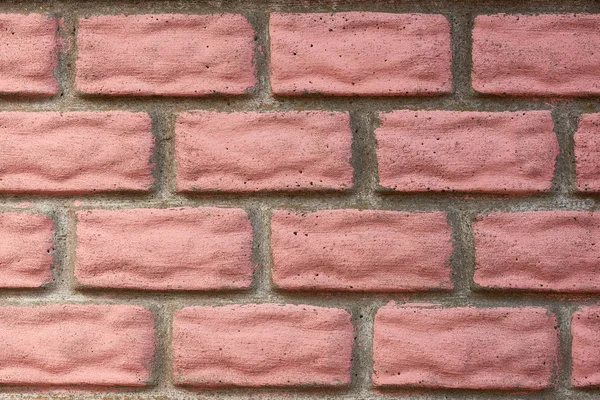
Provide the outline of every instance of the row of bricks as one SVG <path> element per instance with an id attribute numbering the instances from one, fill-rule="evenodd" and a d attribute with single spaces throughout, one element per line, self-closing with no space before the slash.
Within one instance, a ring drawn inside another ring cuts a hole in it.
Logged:
<path id="1" fill-rule="evenodd" d="M 559 339 L 557 319 L 549 310 L 538 307 L 506 308 L 446 308 L 431 304 L 397 306 L 393 303 L 379 309 L 374 317 L 372 382 L 375 388 L 452 388 L 498 390 L 537 390 L 554 386 L 559 362 Z M 172 379 L 176 385 L 207 387 L 275 387 L 298 386 L 342 387 L 350 384 L 352 349 L 355 338 L 350 314 L 346 310 L 303 305 L 246 304 L 242 305 L 184 307 L 175 311 L 172 324 Z M 152 361 L 155 348 L 155 325 L 152 313 L 141 306 L 52 304 L 38 307 L 12 306 L 0 307 L 0 384 L 19 385 L 82 385 L 141 386 L 152 384 Z M 571 320 L 572 352 L 571 384 L 576 387 L 600 385 L 600 308 L 587 306 L 573 313 Z"/>
<path id="2" fill-rule="evenodd" d="M 328 210 L 306 213 L 275 210 L 271 222 L 272 279 L 275 287 L 285 290 L 325 291 L 402 292 L 452 289 L 451 270 L 452 237 L 445 213 L 438 212 L 418 213 L 368 210 Z M 77 212 L 74 274 L 79 286 L 88 287 L 152 290 L 239 290 L 251 287 L 253 274 L 252 251 L 253 231 L 245 210 L 229 208 L 180 208 L 174 209 L 89 210 Z M 494 213 L 478 216 L 473 224 L 475 252 L 474 290 L 521 290 L 572 293 L 600 293 L 600 216 L 592 212 L 574 211 L 531 211 L 508 213 Z M 52 279 L 52 221 L 44 215 L 12 212 L 0 214 L 0 263 L 3 273 L 1 288 L 30 288 L 43 286 Z"/>
<path id="3" fill-rule="evenodd" d="M 356 12 L 329 14 L 270 14 L 269 28 L 270 46 L 270 79 L 273 92 L 278 95 L 299 95 L 314 93 L 333 95 L 428 95 L 450 93 L 452 89 L 450 24 L 445 16 L 433 14 L 399 14 Z M 257 83 L 255 53 L 267 51 L 257 47 L 254 29 L 244 16 L 235 14 L 193 15 L 162 15 L 114 15 L 80 18 L 77 35 L 76 90 L 84 94 L 198 96 L 215 93 L 231 95 L 248 93 Z M 472 32 L 472 87 L 480 93 L 517 96 L 556 95 L 575 96 L 600 94 L 600 16 L 587 14 L 507 15 L 477 15 Z M 36 14 L 27 15 L 5 14 L 0 16 L 0 41 L 7 46 L 0 56 L 0 93 L 36 96 L 50 96 L 58 93 L 58 84 L 53 74 L 60 45 L 56 35 L 60 20 Z"/>
<path id="4" fill-rule="evenodd" d="M 379 115 L 380 123 L 375 131 L 380 189 L 405 192 L 450 191 L 524 194 L 550 190 L 559 148 L 550 111 L 491 112 L 424 111 L 401 110 Z M 348 113 L 320 111 L 274 112 L 234 112 L 192 111 L 179 114 L 175 123 L 176 188 L 180 192 L 226 192 L 348 190 L 353 185 L 353 168 L 351 164 L 352 131 Z M 152 121 L 146 113 L 114 112 L 4 112 L 0 113 L 0 193 L 67 194 L 118 191 L 150 191 L 153 183 L 153 150 Z M 576 186 L 581 191 L 600 191 L 600 114 L 583 114 L 575 136 Z"/>

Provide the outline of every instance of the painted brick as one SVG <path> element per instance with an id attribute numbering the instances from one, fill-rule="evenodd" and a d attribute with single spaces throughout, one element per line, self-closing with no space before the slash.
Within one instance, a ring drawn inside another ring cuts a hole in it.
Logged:
<path id="1" fill-rule="evenodd" d="M 488 113 L 484 112 L 425 111 L 400 110 L 380 115 L 380 125 L 376 130 L 379 177 L 379 183 L 383 187 L 405 192 L 449 191 L 513 193 L 527 193 L 550 190 L 555 161 L 559 151 L 550 111 L 508 112 Z"/>
<path id="2" fill-rule="evenodd" d="M 50 112 L 37 113 L 31 112 L 0 112 L 0 193 L 62 194 L 88 193 L 110 191 L 148 191 L 152 183 L 150 159 L 153 143 L 150 118 L 147 114 L 115 111 L 102 113 L 82 112 L 70 112 L 66 113 Z"/>
<path id="3" fill-rule="evenodd" d="M 272 275 L 274 284 L 282 289 L 305 290 L 379 291 L 384 292 L 425 290 L 430 289 L 452 289 L 449 261 L 452 249 L 450 238 L 451 234 L 444 213 L 412 213 L 389 211 L 328 210 L 301 214 L 284 211 L 273 212 L 271 233 L 273 260 Z"/>
<path id="4" fill-rule="evenodd" d="M 533 211 L 512 213 L 495 213 L 479 217 L 473 224 L 476 259 L 474 282 L 481 287 L 496 289 L 515 289 L 539 291 L 578 292 L 600 292 L 600 266 L 598 262 L 600 258 L 600 216 L 593 213 L 572 211 Z"/>
<path id="5" fill-rule="evenodd" d="M 2 52 L 0 52 L 0 94 L 33 97 L 43 97 L 52 96 L 58 93 L 58 85 L 53 73 L 57 63 L 57 55 L 58 51 L 57 40 L 58 21 L 54 18 L 38 14 L 21 15 L 17 14 L 0 14 L 0 43 L 2 43 Z"/>
<path id="6" fill-rule="evenodd" d="M 301 305 L 252 304 L 217 307 L 190 307 L 179 310 L 175 313 L 173 325 L 174 378 L 175 384 L 208 387 L 344 386 L 350 383 L 350 366 L 353 332 L 349 314 L 345 310 L 314 307 Z"/>
<path id="7" fill-rule="evenodd" d="M 558 336 L 556 328 L 556 318 L 545 309 L 532 307 L 514 308 L 434 308 L 412 306 L 397 307 L 393 304 L 382 308 L 376 314 L 374 325 L 374 367 L 373 384 L 377 387 L 391 387 L 509 390 L 537 390 L 551 386 L 557 364 Z"/>
<path id="8" fill-rule="evenodd" d="M 184 290 L 237 289 L 249 287 L 253 270 L 251 259 L 252 228 L 246 212 L 240 209 L 210 208 L 181 208 L 177 209 L 142 209 L 110 211 L 106 210 L 80 211 L 77 215 L 77 245 L 75 269 L 75 277 L 83 286 L 140 289 L 167 290 Z"/>
<path id="9" fill-rule="evenodd" d="M 579 126 L 574 136 L 575 146 L 574 150 L 576 162 L 576 185 L 578 190 L 594 192 L 600 191 L 600 163 L 598 162 L 600 155 L 600 114 L 582 114 L 579 120 Z"/>
<path id="10" fill-rule="evenodd" d="M 200 96 L 210 94 L 242 94 L 255 85 L 253 58 L 254 50 L 254 31 L 244 16 L 233 14 L 190 15 L 163 14 L 159 15 L 128 15 L 97 16 L 80 19 L 77 41 L 78 50 L 76 87 L 81 93 L 103 95 L 133 95 Z"/>
<path id="11" fill-rule="evenodd" d="M 53 223 L 51 219 L 43 215 L 24 213 L 0 213 L 0 269 L 2 276 L 0 287 L 9 288 L 30 288 L 39 287 L 51 281 L 52 277 L 51 268 L 52 264 L 53 232 Z"/>
<path id="12" fill-rule="evenodd" d="M 342 190 L 352 186 L 352 168 L 350 164 L 352 136 L 348 114 L 319 111 L 302 112 L 224 113 L 205 111 L 195 111 L 182 114 L 176 120 L 177 191 L 205 191 L 250 192 L 264 190 L 296 191 L 301 190 Z"/>
<path id="13" fill-rule="evenodd" d="M 154 350 L 154 321 L 151 313 L 142 307 L 123 305 L 52 305 L 29 307 L 10 306 L 0 308 L 0 383 L 10 385 L 60 386 L 83 385 L 122 386 L 144 386 L 151 378 L 151 361 Z"/>
<path id="14" fill-rule="evenodd" d="M 575 96 L 600 94 L 600 54 L 597 50 L 600 46 L 600 16 L 585 14 L 572 15 L 568 14 L 560 15 L 543 14 L 539 15 L 515 15 L 498 14 L 476 16 L 473 31 L 473 71 L 472 76 L 473 88 L 478 92 L 491 94 L 524 96 L 533 95 L 556 95 Z"/>
<path id="15" fill-rule="evenodd" d="M 572 341 L 572 369 L 571 384 L 576 387 L 588 387 L 592 386 L 596 387 L 600 385 L 600 308 L 595 307 L 582 307 L 572 315 L 571 327 Z"/>
<path id="16" fill-rule="evenodd" d="M 292 14 L 274 13 L 270 15 L 271 71 L 271 85 L 274 93 L 280 95 L 324 94 L 329 95 L 372 95 L 376 96 L 405 95 L 427 95 L 451 92 L 450 49 L 450 28 L 447 19 L 443 15 L 427 14 L 401 14 L 350 12 L 336 13 L 322 13 Z"/>

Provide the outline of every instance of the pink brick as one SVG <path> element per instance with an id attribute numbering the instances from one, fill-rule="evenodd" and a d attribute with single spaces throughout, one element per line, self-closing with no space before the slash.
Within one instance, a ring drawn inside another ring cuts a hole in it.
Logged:
<path id="1" fill-rule="evenodd" d="M 380 186 L 406 192 L 447 191 L 517 193 L 527 193 L 550 190 L 555 162 L 559 150 L 550 111 L 508 112 L 495 112 L 418 111 L 402 110 L 380 115 L 380 126 L 376 130 L 379 177 Z"/>
<path id="2" fill-rule="evenodd" d="M 450 28 L 447 19 L 441 15 L 427 14 L 404 14 L 352 12 L 291 14 L 274 13 L 270 15 L 271 69 L 271 85 L 274 93 L 281 95 L 323 94 L 332 95 L 427 95 L 451 92 L 450 49 Z"/>
<path id="3" fill-rule="evenodd" d="M 150 118 L 147 114 L 115 111 L 102 113 L 82 112 L 70 112 L 66 113 L 50 112 L 39 113 L 29 112 L 0 112 L 0 177 L 0 193 L 62 194 L 89 193 L 107 191 L 148 191 L 152 183 L 150 159 L 153 143 Z"/>
<path id="4" fill-rule="evenodd" d="M 450 238 L 451 233 L 444 213 L 412 213 L 389 211 L 329 210 L 303 214 L 276 210 L 273 215 L 271 233 L 273 260 L 272 275 L 274 284 L 282 289 L 305 290 L 379 291 L 386 292 L 452 288 L 449 261 L 452 249 Z"/>
<path id="5" fill-rule="evenodd" d="M 596 192 L 600 190 L 600 113 L 595 114 L 582 114 L 579 121 L 579 126 L 574 136 L 575 145 L 576 173 L 576 187 L 581 191 L 589 191 Z"/>
<path id="6" fill-rule="evenodd" d="M 352 186 L 352 168 L 350 164 L 352 136 L 348 114 L 322 111 L 298 112 L 246 112 L 224 113 L 204 111 L 195 111 L 181 114 L 176 120 L 176 129 L 177 191 L 215 191 L 252 192 L 262 190 L 294 191 L 299 190 L 342 190 Z"/>
<path id="7" fill-rule="evenodd" d="M 58 21 L 54 18 L 38 14 L 23 15 L 19 14 L 0 14 L 0 43 L 2 43 L 2 52 L 0 52 L 0 94 L 39 97 L 51 96 L 58 93 L 58 87 L 54 72 L 57 62 L 57 37 Z"/>
<path id="8" fill-rule="evenodd" d="M 353 332 L 349 314 L 344 310 L 294 305 L 251 304 L 217 307 L 190 307 L 179 310 L 175 313 L 173 325 L 174 384 L 207 387 L 237 387 L 330 386 L 340 386 L 350 384 L 350 367 Z"/>
<path id="9" fill-rule="evenodd" d="M 487 288 L 569 292 L 600 292 L 600 220 L 600 216 L 592 213 L 573 211 L 534 211 L 532 212 L 496 213 L 478 217 L 473 226 L 475 241 L 476 265 L 474 280 L 476 284 Z"/>
<path id="10" fill-rule="evenodd" d="M 552 386 L 557 366 L 558 335 L 556 329 L 557 319 L 545 309 L 532 307 L 514 308 L 438 308 L 422 306 L 397 307 L 393 304 L 382 308 L 376 314 L 374 325 L 374 367 L 373 384 L 377 387 L 403 387 L 440 389 L 537 390 Z"/>
<path id="11" fill-rule="evenodd" d="M 600 52 L 597 51 L 600 46 L 600 16 L 587 14 L 567 15 L 553 15 L 549 14 L 533 15 L 513 15 L 497 14 L 476 16 L 473 32 L 473 72 L 472 76 L 473 88 L 477 91 L 490 94 L 523 96 L 532 95 L 563 95 L 567 96 L 596 95 L 600 93 Z"/>
<path id="12" fill-rule="evenodd" d="M 113 95 L 134 95 L 199 96 L 216 93 L 232 95 L 242 94 L 255 85 L 253 58 L 254 50 L 254 32 L 246 17 L 235 14 L 189 15 L 162 14 L 158 15 L 119 15 L 97 16 L 80 19 L 77 42 L 78 50 L 76 85 L 78 91 L 88 94 Z"/>
<path id="13" fill-rule="evenodd" d="M 140 209 L 111 211 L 107 210 L 82 211 L 77 214 L 77 245 L 75 269 L 75 277 L 83 286 L 164 290 L 182 290 L 237 289 L 249 287 L 253 270 L 251 259 L 252 230 L 246 211 L 239 209 L 213 208 L 180 208 L 176 209 Z"/>
<path id="14" fill-rule="evenodd" d="M 44 215 L 24 213 L 0 213 L 0 271 L 2 275 L 0 282 L 0 287 L 13 288 L 30 288 L 39 287 L 51 281 L 52 277 L 51 268 L 52 263 L 53 231 L 53 221 Z"/>
<path id="15" fill-rule="evenodd" d="M 588 387 L 592 386 L 596 387 L 600 385 L 600 308 L 595 307 L 582 307 L 572 315 L 571 327 L 572 341 L 572 369 L 571 384 L 576 387 Z"/>
<path id="16" fill-rule="evenodd" d="M 123 305 L 54 305 L 32 307 L 0 307 L 0 383 L 8 385 L 60 386 L 81 385 L 124 386 L 144 386 L 151 378 L 151 361 L 154 350 L 154 322 L 151 313 L 142 307 Z"/>

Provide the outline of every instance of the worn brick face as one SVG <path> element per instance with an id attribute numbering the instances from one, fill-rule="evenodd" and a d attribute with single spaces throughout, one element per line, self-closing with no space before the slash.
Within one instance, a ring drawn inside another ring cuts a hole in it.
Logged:
<path id="1" fill-rule="evenodd" d="M 592 307 L 583 307 L 579 310 L 573 313 L 571 324 L 572 346 L 572 369 L 571 384 L 576 387 L 597 387 L 600 383 L 600 309 L 596 306 Z"/>
<path id="2" fill-rule="evenodd" d="M 598 137 L 600 133 L 600 114 L 584 114 L 580 116 L 578 128 L 574 135 L 576 168 L 576 185 L 578 190 L 586 192 L 596 192 L 600 191 L 600 166 L 597 161 L 600 153 L 600 141 Z"/>

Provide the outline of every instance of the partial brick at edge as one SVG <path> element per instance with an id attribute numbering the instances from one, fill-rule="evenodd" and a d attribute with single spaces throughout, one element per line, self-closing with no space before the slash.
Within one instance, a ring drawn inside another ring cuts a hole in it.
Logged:
<path id="1" fill-rule="evenodd" d="M 106 287 L 122 289 L 159 290 L 226 290 L 247 288 L 251 284 L 253 268 L 251 258 L 252 227 L 245 211 L 241 209 L 203 207 L 199 208 L 104 210 L 81 211 L 77 213 L 77 244 L 74 276 L 81 285 L 89 287 Z"/>
<path id="2" fill-rule="evenodd" d="M 487 390 L 538 390 L 551 386 L 557 369 L 558 341 L 557 322 L 556 317 L 545 309 L 534 307 L 512 308 L 442 308 L 432 305 L 396 307 L 393 303 L 380 309 L 375 316 L 373 353 L 374 363 L 373 383 L 375 387 L 384 388 L 474 389 Z"/>
<path id="3" fill-rule="evenodd" d="M 99 95 L 172 96 L 199 96 L 211 94 L 240 95 L 255 85 L 254 46 L 254 31 L 245 16 L 234 14 L 187 15 L 179 14 L 158 14 L 154 15 L 106 15 L 80 19 L 77 41 L 78 53 L 76 68 L 76 89 L 82 93 Z"/>
<path id="4" fill-rule="evenodd" d="M 596 387 L 600 386 L 600 308 L 596 306 L 582 307 L 577 311 L 573 313 L 571 322 L 572 348 L 572 369 L 571 384 L 575 387 Z"/>
<path id="5" fill-rule="evenodd" d="M 285 211 L 275 211 L 272 218 L 271 233 L 273 259 L 272 276 L 274 284 L 281 289 L 294 290 L 314 290 L 392 292 L 428 290 L 446 290 L 452 288 L 449 260 L 452 250 L 451 233 L 444 213 L 409 213 L 402 211 L 349 210 L 326 210 L 309 213 L 300 213 Z"/>
<path id="6" fill-rule="evenodd" d="M 474 24 L 473 33 L 473 87 L 477 92 L 499 95 L 533 96 L 542 95 L 579 96 L 600 94 L 600 16 L 591 14 L 542 14 L 536 15 L 506 14 L 476 16 Z"/>
<path id="7" fill-rule="evenodd" d="M 80 194 L 114 191 L 149 191 L 153 181 L 151 173 L 151 154 L 154 141 L 151 131 L 151 120 L 147 114 L 121 111 L 105 112 L 0 112 L 0 174 L 0 193 L 25 193 L 51 195 Z"/>
<path id="8" fill-rule="evenodd" d="M 348 311 L 340 309 L 315 307 L 306 305 L 247 304 L 216 307 L 187 307 L 175 312 L 173 324 L 173 376 L 176 385 L 207 387 L 336 387 L 349 385 L 353 336 L 353 329 Z"/>
<path id="9" fill-rule="evenodd" d="M 346 190 L 352 186 L 351 146 L 352 138 L 348 113 L 321 111 L 268 112 L 232 112 L 190 111 L 177 117 L 175 129 L 177 172 L 177 190 L 181 192 L 254 192 L 262 190 L 292 191 Z"/>
<path id="10" fill-rule="evenodd" d="M 274 94 L 281 95 L 321 94 L 344 96 L 357 95 L 388 96 L 431 95 L 451 92 L 451 72 L 450 27 L 447 19 L 443 15 L 427 14 L 403 14 L 360 12 L 344 12 L 340 13 L 313 13 L 299 14 L 271 13 L 269 29 L 271 46 L 271 84 Z"/>
<path id="11" fill-rule="evenodd" d="M 0 307 L 0 384 L 10 385 L 55 386 L 93 385 L 108 386 L 146 386 L 152 378 L 151 362 L 154 352 L 154 319 L 150 311 L 139 306 L 119 305 L 95 305 L 54 304 L 41 306 L 16 306 Z"/>
<path id="12" fill-rule="evenodd" d="M 380 125 L 376 130 L 379 182 L 382 187 L 401 192 L 454 191 L 524 194 L 551 189 L 555 163 L 559 148 L 550 111 L 493 112 L 422 111 L 400 110 L 380 115 Z"/>
<path id="13" fill-rule="evenodd" d="M 534 291 L 579 292 L 600 292 L 600 214 L 580 211 L 527 211 L 529 212 L 493 213 L 477 217 L 473 224 L 476 266 L 474 276 L 474 283 L 482 288 L 502 290 L 516 289 Z"/>
<path id="14" fill-rule="evenodd" d="M 593 114 L 584 114 L 580 116 L 578 128 L 574 136 L 575 147 L 574 151 L 576 166 L 576 185 L 578 190 L 586 192 L 596 192 L 600 191 L 600 164 L 598 160 L 600 159 L 600 112 Z"/>

